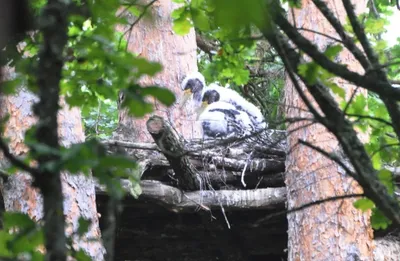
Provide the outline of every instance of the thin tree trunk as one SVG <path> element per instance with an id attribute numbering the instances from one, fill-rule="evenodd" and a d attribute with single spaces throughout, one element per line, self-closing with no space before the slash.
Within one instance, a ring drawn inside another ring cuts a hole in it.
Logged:
<path id="1" fill-rule="evenodd" d="M 373 260 L 373 251 L 374 245 L 372 240 L 373 234 L 370 226 L 369 213 L 363 213 L 353 207 L 353 202 L 357 199 L 343 199 L 314 206 L 301 211 L 288 214 L 288 221 L 289 225 L 288 260 L 333 260 L 337 261 L 344 260 Z M 293 132 L 288 139 L 291 152 L 286 159 L 286 181 L 288 193 L 288 209 L 292 209 L 316 200 L 348 194 L 362 193 L 362 188 L 352 179 L 346 175 L 340 167 L 317 152 L 303 145 L 296 145 L 299 139 L 305 140 L 329 152 L 340 152 L 338 144 L 334 137 L 321 125 L 315 124 Z M 333 29 L 310 0 L 303 0 L 301 9 L 293 11 L 289 15 L 294 21 L 296 27 L 309 29 L 337 37 Z M 286 113 L 287 117 L 310 117 L 310 113 L 302 111 L 307 109 L 289 79 L 285 89 L 285 97 L 288 107 Z M 309 32 L 304 32 L 305 36 L 316 44 L 323 50 L 330 44 L 337 44 L 320 35 Z M 341 0 L 326 1 L 332 12 L 336 14 L 343 24 L 345 20 L 345 12 Z M 344 51 L 339 56 L 340 62 L 346 64 L 353 70 L 362 70 L 360 66 L 349 52 Z M 346 91 L 347 101 L 356 88 L 342 81 L 337 81 Z M 304 122 L 291 124 L 288 131 L 296 129 L 305 124 Z M 366 6 L 364 1 L 357 1 L 357 13 Z M 363 135 L 365 141 L 368 135 Z M 309 98 L 305 88 L 303 90 Z"/>
<path id="2" fill-rule="evenodd" d="M 78 230 L 78 220 L 81 216 L 92 221 L 92 225 L 85 237 L 81 239 L 75 238 L 73 242 L 75 248 L 84 250 L 95 260 L 103 260 L 104 251 L 100 241 L 96 242 L 90 242 L 85 239 L 100 239 L 100 233 L 96 205 L 94 182 L 89 178 L 79 175 L 69 175 L 65 172 L 61 175 L 64 200 L 63 204 L 67 236 Z M 1 98 L 2 107 L 0 109 L 0 115 L 10 114 L 10 118 L 6 126 L 3 136 L 9 138 L 9 147 L 11 152 L 16 156 L 23 156 L 28 152 L 28 148 L 24 144 L 25 131 L 37 122 L 32 111 L 31 106 L 37 101 L 37 97 L 24 88 L 20 88 L 16 95 Z M 43 219 L 43 199 L 38 190 L 31 186 L 32 178 L 27 173 L 19 172 L 13 175 L 4 182 L 1 188 L 6 211 L 14 211 L 26 213 L 34 220 L 38 221 Z M 68 146 L 72 144 L 84 141 L 84 135 L 80 112 L 78 108 L 68 109 L 63 100 L 60 105 L 62 108 L 59 112 L 58 116 L 59 128 L 58 132 L 62 146 Z M 2 156 L 0 159 L 0 166 L 4 166 L 7 164 Z"/>
<path id="3" fill-rule="evenodd" d="M 172 29 L 172 23 L 171 12 L 179 6 L 170 0 L 157 0 L 149 9 L 154 19 L 150 20 L 142 19 L 134 26 L 129 34 L 128 45 L 128 49 L 133 52 L 152 61 L 160 62 L 163 67 L 163 71 L 150 79 L 148 76 L 141 79 L 141 84 L 145 86 L 154 84 L 165 87 L 174 92 L 178 100 L 182 93 L 180 83 L 187 73 L 197 70 L 196 49 L 197 49 L 194 29 L 192 29 L 189 34 L 182 36 L 176 35 Z M 169 121 L 176 130 L 186 138 L 200 137 L 199 124 L 195 123 L 195 118 L 192 110 L 181 109 L 176 105 L 166 108 L 154 100 L 154 113 Z M 119 123 L 134 131 L 134 137 L 129 137 L 129 140 L 140 141 L 152 141 L 153 139 L 147 131 L 146 122 L 151 115 L 147 115 L 141 119 L 134 119 L 128 115 L 127 110 L 121 110 L 119 114 Z M 122 27 L 118 30 L 124 30 Z M 138 18 L 134 18 L 132 22 Z"/>

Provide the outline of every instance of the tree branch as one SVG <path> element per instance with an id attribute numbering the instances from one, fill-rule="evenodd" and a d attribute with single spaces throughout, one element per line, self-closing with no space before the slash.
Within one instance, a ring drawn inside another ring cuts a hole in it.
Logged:
<path id="1" fill-rule="evenodd" d="M 395 198 L 388 194 L 387 190 L 377 177 L 376 171 L 373 167 L 369 157 L 351 124 L 347 119 L 330 93 L 328 88 L 319 82 L 313 85 L 307 84 L 304 78 L 302 79 L 310 93 L 314 98 L 325 115 L 326 122 L 322 122 L 326 128 L 334 134 L 342 147 L 346 155 L 349 159 L 354 169 L 356 174 L 353 178 L 355 178 L 363 188 L 366 195 L 373 200 L 377 207 L 383 211 L 386 216 L 396 223 L 400 225 L 400 206 Z M 297 69 L 299 59 L 290 58 L 297 55 L 287 42 L 282 41 L 278 42 L 270 41 L 275 49 L 283 48 L 283 55 L 289 54 L 291 66 Z M 269 41 L 271 38 L 266 32 L 266 36 Z M 279 43 L 283 47 L 277 46 Z"/>
<path id="2" fill-rule="evenodd" d="M 153 116 L 149 118 L 146 124 L 149 132 L 158 146 L 164 154 L 174 171 L 176 176 L 180 183 L 179 186 L 184 189 L 189 190 L 196 190 L 200 189 L 199 181 L 194 168 L 186 156 L 180 156 L 184 150 L 183 146 L 172 129 L 161 117 L 157 116 Z"/>
<path id="3" fill-rule="evenodd" d="M 345 65 L 338 64 L 332 61 L 317 49 L 318 48 L 314 45 L 297 31 L 286 19 L 282 14 L 277 13 L 272 17 L 276 18 L 274 20 L 277 24 L 294 43 L 303 51 L 322 67 L 328 71 L 356 85 L 361 86 L 384 97 L 389 97 L 392 99 L 400 100 L 400 88 L 394 88 L 386 81 L 382 81 L 381 79 L 371 78 L 373 76 L 364 76 L 350 70 L 349 71 Z M 300 63 L 300 57 L 296 60 Z M 297 65 L 292 67 L 297 69 Z"/>
<path id="4" fill-rule="evenodd" d="M 299 27 L 301 28 L 297 28 L 297 30 L 309 32 L 319 35 L 323 36 L 336 42 L 343 43 L 343 41 L 339 39 L 324 33 L 316 31 L 317 30 L 307 29 L 309 28 Z"/>
<path id="5" fill-rule="evenodd" d="M 184 192 L 174 187 L 165 185 L 160 182 L 143 180 L 140 184 L 143 193 L 139 196 L 139 199 L 148 200 L 157 203 L 174 212 L 190 212 L 199 208 L 208 211 L 212 209 L 218 209 L 222 207 L 226 210 L 267 209 L 274 209 L 283 206 L 286 200 L 286 188 L 272 188 L 249 190 L 224 190 L 212 191 L 210 190 L 204 191 Z M 124 181 L 123 186 L 127 191 L 132 186 L 130 182 Z M 98 185 L 96 187 L 99 192 L 104 192 L 104 188 Z"/>
<path id="6" fill-rule="evenodd" d="M 326 4 L 326 3 L 321 0 L 313 0 L 313 2 L 320 11 L 332 26 L 338 34 L 339 36 L 342 40 L 344 45 L 354 56 L 360 63 L 363 67 L 365 71 L 366 70 L 370 67 L 370 63 L 362 52 L 357 46 L 354 42 L 354 40 L 349 36 L 347 34 L 340 22 L 331 11 Z"/>
<path id="7" fill-rule="evenodd" d="M 373 120 L 383 123 L 389 126 L 392 126 L 391 122 L 387 121 L 384 119 L 378 117 L 374 117 L 369 115 L 365 115 L 353 114 L 347 113 L 346 116 L 359 118 L 359 119 L 361 118 Z"/>
<path id="8" fill-rule="evenodd" d="M 22 161 L 15 157 L 9 150 L 8 146 L 1 137 L 0 139 L 0 148 L 2 151 L 5 157 L 10 161 L 12 165 L 19 168 L 24 171 L 28 172 L 30 174 L 34 177 L 38 177 L 40 175 L 40 171 L 37 169 L 33 168 L 28 165 L 27 165 Z"/>
<path id="9" fill-rule="evenodd" d="M 325 203 L 338 200 L 361 197 L 366 196 L 363 194 L 350 194 L 346 195 L 341 195 L 327 198 L 318 200 L 304 204 L 301 206 L 297 208 L 293 208 L 289 210 L 274 213 L 267 216 L 254 222 L 253 227 L 257 227 L 263 224 L 263 223 L 267 223 L 270 219 L 279 216 L 285 216 L 288 214 L 296 212 L 315 206 Z"/>
<path id="10" fill-rule="evenodd" d="M 345 9 L 349 20 L 355 34 L 359 40 L 361 45 L 363 48 L 368 58 L 371 61 L 372 65 L 373 69 L 374 67 L 379 65 L 379 61 L 377 56 L 373 50 L 365 33 L 363 28 L 359 22 L 358 21 L 357 16 L 354 10 L 354 8 L 352 4 L 349 0 L 342 0 Z M 319 0 L 315 0 L 313 1 L 317 1 Z"/>

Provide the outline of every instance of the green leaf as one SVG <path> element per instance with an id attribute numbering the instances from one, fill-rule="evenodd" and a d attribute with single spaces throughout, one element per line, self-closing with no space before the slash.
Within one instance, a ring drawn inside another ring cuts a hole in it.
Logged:
<path id="1" fill-rule="evenodd" d="M 134 16 L 139 17 L 142 13 L 142 11 L 138 9 L 139 8 L 133 5 L 129 7 L 128 10 L 128 11 L 134 15 Z"/>
<path id="2" fill-rule="evenodd" d="M 209 18 L 204 11 L 199 11 L 201 10 L 194 12 L 192 12 L 192 17 L 195 27 L 199 28 L 200 30 L 205 31 L 210 30 L 210 27 Z"/>
<path id="3" fill-rule="evenodd" d="M 126 168 L 132 168 L 132 169 L 137 167 L 137 165 L 135 161 L 127 157 L 115 155 L 108 155 L 106 156 L 101 158 L 101 160 L 99 166 L 107 168 L 111 167 Z"/>
<path id="4" fill-rule="evenodd" d="M 173 10 L 171 16 L 174 19 L 179 19 L 185 12 L 186 10 L 187 12 L 186 6 L 183 6 L 179 8 Z"/>
<path id="5" fill-rule="evenodd" d="M 362 211 L 366 211 L 371 209 L 375 206 L 374 202 L 367 198 L 361 198 L 353 203 L 354 207 L 361 210 Z"/>
<path id="6" fill-rule="evenodd" d="M 95 166 L 99 163 L 99 152 L 101 152 L 102 146 L 94 139 L 85 142 L 71 145 L 69 148 L 65 148 L 62 152 L 61 157 L 61 162 L 60 164 L 62 169 L 69 171 L 71 173 L 78 174 L 79 172 L 83 172 L 88 174 L 91 168 Z"/>
<path id="7" fill-rule="evenodd" d="M 166 88 L 156 87 L 157 86 L 153 86 L 149 87 L 141 88 L 140 92 L 143 96 L 150 95 L 157 99 L 162 103 L 167 106 L 171 106 L 176 100 L 175 96 L 173 92 Z"/>
<path id="8" fill-rule="evenodd" d="M 152 62 L 147 60 L 148 59 L 138 57 L 134 57 L 136 58 L 133 58 L 133 66 L 134 64 L 137 68 L 137 75 L 140 76 L 146 74 L 150 76 L 153 76 L 162 70 L 162 67 L 160 63 L 156 62 Z"/>
<path id="9" fill-rule="evenodd" d="M 343 50 L 343 47 L 340 45 L 332 45 L 328 47 L 327 48 L 324 52 L 324 53 L 328 58 L 332 60 L 334 58 Z"/>
<path id="10" fill-rule="evenodd" d="M 192 26 L 190 21 L 185 17 L 180 17 L 180 18 L 173 21 L 173 27 L 172 27 L 174 31 L 177 35 L 183 35 L 181 36 L 188 34 Z"/>
<path id="11" fill-rule="evenodd" d="M 345 99 L 346 92 L 345 91 L 342 87 L 338 86 L 337 84 L 333 82 L 326 83 L 326 85 L 331 89 L 333 93 L 337 95 L 343 99 Z"/>
<path id="12" fill-rule="evenodd" d="M 1 231 L 0 232 L 0 256 L 9 257 L 13 256 L 12 255 L 12 254 L 9 250 L 8 246 L 9 242 L 15 236 L 13 235 L 12 235 L 3 230 Z"/>
<path id="13" fill-rule="evenodd" d="M 142 194 L 142 190 L 139 182 L 132 180 L 131 179 L 132 184 L 131 182 L 132 185 L 129 190 L 129 193 L 136 199 Z"/>
<path id="14" fill-rule="evenodd" d="M 395 186 L 393 176 L 391 172 L 390 171 L 386 169 L 383 169 L 378 172 L 378 178 L 385 186 L 388 190 L 388 193 L 392 195 L 393 195 L 395 188 Z"/>
<path id="15" fill-rule="evenodd" d="M 309 62 L 311 63 L 300 64 L 298 67 L 299 74 L 305 78 L 309 84 L 313 84 L 316 82 L 318 75 L 319 66 L 315 63 L 313 62 Z"/>
<path id="16" fill-rule="evenodd" d="M 73 256 L 75 257 L 77 261 L 92 261 L 91 257 L 87 254 L 83 251 L 85 250 L 80 249 L 80 250 L 76 252 Z"/>
<path id="17" fill-rule="evenodd" d="M 234 71 L 234 75 L 233 79 L 234 83 L 238 85 L 242 85 L 248 83 L 250 76 L 250 72 L 248 70 L 244 69 L 238 69 Z"/>
<path id="18" fill-rule="evenodd" d="M 79 217 L 78 224 L 78 235 L 82 237 L 83 235 L 89 231 L 89 228 L 91 224 L 91 220 L 86 219 L 83 217 Z"/>
<path id="19" fill-rule="evenodd" d="M 31 261 L 44 261 L 44 255 L 41 253 L 37 251 L 35 251 L 31 253 Z"/>
<path id="20" fill-rule="evenodd" d="M 23 77 L 21 76 L 22 77 L 17 77 L 14 79 L 2 82 L 1 88 L 3 96 L 4 95 L 10 95 L 15 93 L 17 87 L 21 86 L 23 83 Z"/>
<path id="21" fill-rule="evenodd" d="M 379 153 L 375 154 L 372 158 L 372 163 L 374 168 L 376 169 L 380 169 L 382 166 L 382 161 Z"/>
<path id="22" fill-rule="evenodd" d="M 205 0 L 192 0 L 190 1 L 190 5 L 192 8 L 196 8 L 198 9 L 202 7 L 204 7 L 205 3 L 206 5 Z"/>
<path id="23" fill-rule="evenodd" d="M 392 223 L 391 220 L 386 217 L 380 210 L 375 208 L 376 209 L 373 209 L 371 217 L 371 224 L 374 230 L 375 229 L 385 229 Z"/>
<path id="24" fill-rule="evenodd" d="M 20 234 L 17 234 L 15 238 L 9 242 L 9 249 L 14 253 L 18 254 L 26 252 L 31 252 L 36 251 L 37 247 L 44 244 L 44 234 L 42 229 L 38 230 L 39 229 L 35 229 L 27 232 L 23 231 L 22 230 Z"/>
<path id="25" fill-rule="evenodd" d="M 35 227 L 36 226 L 34 221 L 27 214 L 16 212 L 4 212 L 3 219 L 3 223 L 4 229 L 8 230 L 13 228 L 26 229 L 31 229 Z"/>
<path id="26" fill-rule="evenodd" d="M 380 19 L 370 18 L 365 21 L 365 30 L 367 33 L 376 34 L 382 33 L 385 29 L 385 19 Z"/>
<path id="27" fill-rule="evenodd" d="M 353 101 L 351 105 L 351 107 L 353 110 L 353 111 L 355 114 L 364 115 L 367 110 L 366 109 L 367 104 L 367 100 L 365 96 L 363 95 L 357 95 Z"/>
<path id="28" fill-rule="evenodd" d="M 381 41 L 377 41 L 374 47 L 376 51 L 380 52 L 383 51 L 388 48 L 388 43 L 384 40 L 379 40 Z"/>

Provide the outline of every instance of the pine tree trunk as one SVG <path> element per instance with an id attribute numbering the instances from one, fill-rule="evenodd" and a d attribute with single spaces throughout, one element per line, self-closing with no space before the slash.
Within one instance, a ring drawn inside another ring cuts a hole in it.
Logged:
<path id="1" fill-rule="evenodd" d="M 133 52 L 152 61 L 160 62 L 163 67 L 163 71 L 150 79 L 149 77 L 145 77 L 139 82 L 144 86 L 155 84 L 169 89 L 174 92 L 178 100 L 182 93 L 180 83 L 186 74 L 197 70 L 196 49 L 197 49 L 194 30 L 192 29 L 189 34 L 182 36 L 176 35 L 172 29 L 172 25 L 171 12 L 179 6 L 170 0 L 158 0 L 149 9 L 153 17 L 150 21 L 145 19 L 140 20 L 132 29 L 129 34 L 128 45 L 128 49 Z M 162 117 L 170 123 L 185 138 L 190 138 L 199 137 L 200 133 L 199 124 L 195 122 L 193 110 L 181 109 L 176 105 L 166 108 L 154 100 L 154 114 Z M 119 123 L 124 126 L 133 131 L 133 137 L 129 137 L 129 140 L 142 141 L 154 141 L 147 131 L 146 122 L 151 115 L 147 115 L 140 119 L 134 119 L 128 115 L 127 110 L 120 110 L 119 117 Z M 138 18 L 134 18 L 132 22 Z M 120 28 L 121 31 L 125 29 Z"/>
<path id="2" fill-rule="evenodd" d="M 93 181 L 81 175 L 69 175 L 63 172 L 62 177 L 62 182 L 64 198 L 64 213 L 66 220 L 66 228 L 67 236 L 78 230 L 78 220 L 81 216 L 92 221 L 92 225 L 87 234 L 86 239 L 100 238 L 100 233 L 96 205 L 95 189 Z M 20 88 L 18 92 L 12 96 L 1 97 L 1 102 L 0 115 L 10 114 L 10 118 L 6 125 L 5 131 L 2 136 L 9 138 L 9 149 L 16 156 L 23 156 L 28 152 L 28 148 L 24 144 L 25 131 L 35 124 L 36 120 L 32 111 L 31 106 L 37 101 L 37 97 L 24 88 Z M 31 186 L 32 178 L 27 173 L 19 172 L 2 183 L 1 190 L 6 211 L 14 211 L 26 213 L 34 220 L 39 222 L 43 217 L 43 199 L 38 190 Z M 68 109 L 64 102 L 61 102 L 62 109 L 59 112 L 58 119 L 60 127 L 58 131 L 60 138 L 61 144 L 65 146 L 84 141 L 84 135 L 80 112 L 78 108 Z M 83 249 L 95 260 L 103 260 L 104 251 L 100 241 L 96 242 L 90 242 L 83 239 L 79 241 L 76 237 L 73 242 L 75 249 Z M 7 166 L 5 160 L 1 155 L 0 160 L 0 166 Z"/>
<path id="3" fill-rule="evenodd" d="M 357 199 L 344 199 L 313 206 L 304 210 L 288 214 L 288 221 L 289 225 L 288 260 L 292 261 L 309 260 L 373 260 L 373 251 L 374 245 L 372 240 L 373 234 L 370 226 L 369 213 L 363 213 L 353 207 L 353 202 Z M 319 153 L 302 145 L 296 145 L 299 139 L 305 140 L 328 151 L 339 151 L 338 143 L 333 136 L 322 126 L 318 124 L 301 128 L 290 135 L 288 140 L 292 152 L 287 156 L 286 167 L 286 182 L 288 193 L 288 209 L 296 208 L 313 201 L 353 193 L 362 193 L 362 188 L 337 165 Z M 296 10 L 288 15 L 295 18 L 296 28 L 306 28 L 339 38 L 326 20 L 321 14 L 311 0 L 303 0 L 301 9 Z M 292 84 L 290 80 L 286 80 L 285 97 L 288 107 L 286 113 L 287 117 L 311 117 L 310 113 L 303 111 L 307 109 Z M 319 46 L 320 50 L 324 50 L 328 44 L 332 44 L 332 40 L 320 35 L 304 31 L 303 35 Z M 341 1 L 337 0 L 325 1 L 333 13 L 344 23 L 346 14 Z M 341 63 L 346 64 L 353 70 L 360 71 L 361 67 L 349 52 L 343 51 L 339 58 Z M 356 88 L 347 83 L 337 80 L 338 84 L 344 87 L 348 98 Z M 304 126 L 306 122 L 302 122 L 289 125 L 289 131 Z M 353 1 L 357 6 L 356 13 L 365 7 L 364 1 Z M 367 135 L 363 135 L 362 139 L 367 139 Z M 307 91 L 303 88 L 308 97 Z"/>

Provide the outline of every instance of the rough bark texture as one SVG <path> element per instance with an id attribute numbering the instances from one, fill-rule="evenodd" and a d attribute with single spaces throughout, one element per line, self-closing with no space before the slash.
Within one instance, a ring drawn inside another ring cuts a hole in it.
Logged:
<path id="1" fill-rule="evenodd" d="M 140 20 L 132 29 L 129 35 L 128 49 L 133 52 L 152 61 L 156 61 L 161 63 L 163 67 L 163 71 L 152 78 L 147 77 L 143 77 L 140 82 L 145 86 L 154 84 L 165 87 L 173 91 L 178 100 L 182 93 L 180 83 L 187 73 L 197 70 L 195 31 L 193 29 L 186 36 L 179 36 L 174 33 L 172 29 L 172 23 L 171 12 L 179 6 L 170 0 L 157 0 L 149 9 L 154 19 L 150 21 L 145 19 Z M 194 112 L 188 107 L 181 109 L 176 105 L 166 108 L 154 100 L 154 114 L 160 115 L 169 122 L 185 138 L 190 138 L 199 137 L 200 133 L 200 126 L 195 120 Z M 151 141 L 152 139 L 146 128 L 146 121 L 152 115 L 148 115 L 141 119 L 133 119 L 128 114 L 126 110 L 121 110 L 119 114 L 119 119 L 120 125 L 123 125 L 133 130 L 133 137 L 129 137 L 129 140 L 142 141 Z M 134 21 L 138 18 L 132 18 L 130 22 Z M 151 1 L 142 1 L 146 3 Z"/>
<path id="2" fill-rule="evenodd" d="M 352 204 L 355 199 L 347 199 L 322 204 L 297 212 L 292 213 L 288 215 L 289 233 L 289 246 L 288 260 L 373 260 L 372 253 L 373 249 L 372 236 L 372 230 L 369 224 L 369 214 L 364 214 L 354 208 Z M 286 181 L 288 193 L 288 209 L 296 208 L 310 201 L 347 194 L 362 193 L 360 186 L 352 179 L 346 176 L 343 170 L 320 154 L 305 146 L 295 146 L 300 138 L 322 148 L 327 151 L 340 151 L 336 141 L 325 128 L 316 124 L 309 127 L 302 128 L 289 136 L 288 145 L 292 149 L 286 160 Z M 302 4 L 303 8 L 292 13 L 294 17 L 296 26 L 313 30 L 334 36 L 334 31 L 310 0 L 303 0 Z M 287 111 L 287 117 L 310 117 L 310 114 L 303 111 L 306 107 L 296 92 L 290 81 L 288 79 L 285 91 L 285 100 L 291 105 Z M 341 21 L 345 21 L 345 12 L 341 1 L 328 1 L 328 5 Z M 323 50 L 330 42 L 321 35 L 307 32 L 303 34 L 315 43 Z M 346 64 L 354 70 L 360 70 L 360 66 L 348 52 L 343 52 L 339 58 L 342 63 Z M 346 84 L 347 97 L 350 97 L 354 88 L 346 83 L 339 82 L 342 86 Z M 364 1 L 357 1 L 358 7 L 357 13 L 365 6 Z M 289 131 L 299 127 L 302 123 L 294 123 L 289 126 Z M 304 87 L 304 92 L 308 94 Z"/>
<path id="3" fill-rule="evenodd" d="M 285 195 L 286 191 L 284 187 L 278 188 L 268 188 L 248 190 L 209 190 L 190 192 L 185 192 L 175 187 L 166 185 L 158 181 L 150 180 L 143 180 L 141 183 L 142 193 L 139 198 L 145 200 L 158 204 L 173 212 L 191 212 L 197 209 L 207 210 L 223 208 L 228 211 L 243 210 L 279 209 L 283 207 L 286 199 Z M 127 179 L 122 181 L 123 186 L 126 190 L 130 189 L 132 185 Z M 97 188 L 98 193 L 105 193 L 105 188 L 99 185 Z"/>
<path id="4" fill-rule="evenodd" d="M 62 182 L 64 198 L 64 211 L 66 219 L 66 231 L 68 235 L 77 230 L 79 217 L 82 216 L 88 219 L 92 220 L 93 224 L 85 238 L 100 238 L 100 234 L 97 215 L 95 190 L 93 181 L 83 176 L 75 175 L 69 175 L 65 173 L 62 176 Z M 0 113 L 4 116 L 6 113 L 10 114 L 10 119 L 6 126 L 4 136 L 10 139 L 9 147 L 12 153 L 17 156 L 23 156 L 28 152 L 27 148 L 24 144 L 25 131 L 35 123 L 36 119 L 33 114 L 30 106 L 37 101 L 36 97 L 22 87 L 16 95 L 1 98 L 2 105 Z M 30 217 L 37 221 L 43 219 L 43 199 L 37 190 L 31 187 L 32 178 L 28 175 L 20 172 L 7 179 L 1 188 L 6 211 L 18 211 L 29 214 Z M 61 107 L 63 106 L 58 115 L 60 140 L 63 146 L 67 146 L 84 140 L 84 136 L 79 109 L 68 109 L 62 101 Z M 89 242 L 84 239 L 82 240 L 75 239 L 73 243 L 77 249 L 83 249 L 89 253 L 95 260 L 102 260 L 103 250 L 99 242 Z M 7 163 L 2 156 L 0 166 L 7 166 Z"/>
<path id="5" fill-rule="evenodd" d="M 147 122 L 147 129 L 151 135 L 158 146 L 163 152 L 170 164 L 173 169 L 177 179 L 178 179 L 179 187 L 186 190 L 196 190 L 200 189 L 200 183 L 196 176 L 194 168 L 187 157 L 181 154 L 183 150 L 183 144 L 179 140 L 177 135 L 171 128 L 161 117 L 157 116 L 152 116 Z"/>

